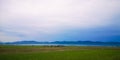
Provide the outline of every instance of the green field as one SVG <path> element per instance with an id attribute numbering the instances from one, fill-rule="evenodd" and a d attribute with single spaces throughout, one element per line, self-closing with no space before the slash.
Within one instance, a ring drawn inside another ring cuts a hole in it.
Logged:
<path id="1" fill-rule="evenodd" d="M 52 46 L 54 47 L 44 46 L 0 46 L 0 60 L 120 60 L 120 47 L 77 47 L 73 46 L 72 48 L 72 46 L 66 47 L 56 47 Z"/>

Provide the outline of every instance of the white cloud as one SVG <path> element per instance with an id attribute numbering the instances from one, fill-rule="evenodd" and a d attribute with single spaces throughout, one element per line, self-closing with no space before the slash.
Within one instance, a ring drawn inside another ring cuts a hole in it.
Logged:
<path id="1" fill-rule="evenodd" d="M 118 0 L 1 0 L 0 13 L 1 13 L 0 15 L 1 23 L 1 27 L 3 27 L 3 30 L 13 31 L 17 33 L 21 33 L 21 34 L 29 36 L 30 35 L 37 35 L 38 32 L 41 32 L 47 34 L 51 34 L 59 32 L 65 30 L 63 29 L 76 28 L 82 28 L 80 29 L 86 28 L 90 28 L 106 26 L 111 25 L 109 24 L 114 23 L 110 20 L 113 15 L 120 13 L 120 1 Z"/>

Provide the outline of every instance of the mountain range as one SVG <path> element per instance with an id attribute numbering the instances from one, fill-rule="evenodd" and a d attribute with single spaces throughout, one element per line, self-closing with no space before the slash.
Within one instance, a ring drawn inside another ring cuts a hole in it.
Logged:
<path id="1" fill-rule="evenodd" d="M 120 42 L 107 42 L 93 41 L 57 41 L 49 42 L 45 42 L 31 41 L 18 41 L 14 42 L 0 42 L 0 44 L 95 44 L 93 45 L 100 44 L 105 44 L 116 45 L 120 45 Z"/>

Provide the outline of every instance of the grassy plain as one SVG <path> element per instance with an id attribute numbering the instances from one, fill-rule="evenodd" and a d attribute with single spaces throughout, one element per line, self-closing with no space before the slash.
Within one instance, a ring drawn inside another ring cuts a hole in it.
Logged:
<path id="1" fill-rule="evenodd" d="M 120 47 L 88 47 L 86 46 L 87 47 L 83 46 L 85 47 L 80 46 L 82 47 L 78 46 L 80 47 L 74 46 L 61 47 L 57 47 L 41 46 L 5 46 L 1 45 L 0 48 L 0 60 L 120 60 Z"/>

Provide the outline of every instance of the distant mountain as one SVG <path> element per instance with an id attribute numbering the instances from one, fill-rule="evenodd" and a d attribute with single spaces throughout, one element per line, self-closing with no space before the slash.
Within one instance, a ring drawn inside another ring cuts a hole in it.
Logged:
<path id="1" fill-rule="evenodd" d="M 4 44 L 40 44 L 40 42 L 34 41 L 17 41 L 15 42 L 8 42 Z"/>
<path id="2" fill-rule="evenodd" d="M 1 41 L 0 44 L 3 44 Z"/>
<path id="3" fill-rule="evenodd" d="M 116 45 L 120 45 L 120 42 L 102 42 L 96 41 L 98 42 L 90 41 L 59 41 L 49 42 L 45 42 L 31 41 L 18 41 L 16 42 L 8 42 L 4 43 L 5 44 L 88 44 L 86 45 L 91 44 L 95 45 L 100 44 L 105 44 Z M 1 44 L 3 44 L 3 43 L 0 43 Z"/>

